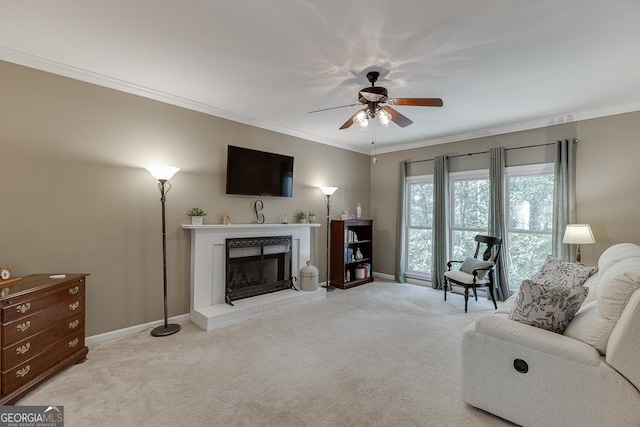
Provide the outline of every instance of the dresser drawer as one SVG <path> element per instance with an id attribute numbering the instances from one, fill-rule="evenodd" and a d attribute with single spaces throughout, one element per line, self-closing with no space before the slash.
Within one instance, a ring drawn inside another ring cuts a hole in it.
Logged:
<path id="1" fill-rule="evenodd" d="M 6 370 L 22 363 L 38 354 L 56 342 L 61 340 L 66 336 L 71 335 L 84 328 L 84 314 L 80 313 L 61 322 L 48 329 L 45 329 L 27 338 L 1 350 L 1 366 Z"/>
<path id="2" fill-rule="evenodd" d="M 79 278 L 70 281 L 62 286 L 54 288 L 35 297 L 31 295 L 22 295 L 12 298 L 10 297 L 2 302 L 2 323 L 4 324 L 30 315 L 63 300 L 77 298 L 84 295 L 85 291 L 85 278 Z"/>
<path id="3" fill-rule="evenodd" d="M 85 303 L 84 294 L 69 299 L 40 311 L 11 322 L 2 325 L 1 347 L 7 347 L 33 335 L 40 331 L 77 314 L 83 314 L 85 309 Z"/>
<path id="4" fill-rule="evenodd" d="M 6 394 L 35 379 L 36 377 L 55 365 L 62 360 L 83 348 L 85 344 L 84 337 L 85 333 L 84 329 L 56 343 L 45 351 L 17 366 L 2 372 L 2 395 Z"/>

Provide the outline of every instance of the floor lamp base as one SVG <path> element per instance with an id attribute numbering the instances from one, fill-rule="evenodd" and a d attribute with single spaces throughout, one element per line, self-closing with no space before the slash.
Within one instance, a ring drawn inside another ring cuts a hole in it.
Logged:
<path id="1" fill-rule="evenodd" d="M 322 285 L 321 287 L 325 288 L 327 292 L 331 292 L 336 290 L 336 289 L 333 285 L 327 284 L 329 285 Z"/>
<path id="2" fill-rule="evenodd" d="M 169 324 L 165 327 L 164 325 L 159 326 L 151 330 L 151 335 L 155 337 L 159 337 L 171 335 L 176 333 L 181 330 L 181 326 L 177 324 Z"/>

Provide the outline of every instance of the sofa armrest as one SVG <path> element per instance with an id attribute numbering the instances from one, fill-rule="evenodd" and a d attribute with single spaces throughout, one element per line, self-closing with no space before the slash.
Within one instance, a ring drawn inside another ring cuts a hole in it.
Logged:
<path id="1" fill-rule="evenodd" d="M 585 343 L 556 333 L 518 322 L 501 315 L 487 314 L 478 318 L 471 326 L 478 332 L 507 342 L 511 342 L 538 351 L 587 365 L 598 366 L 601 362 L 601 356 L 595 348 Z"/>

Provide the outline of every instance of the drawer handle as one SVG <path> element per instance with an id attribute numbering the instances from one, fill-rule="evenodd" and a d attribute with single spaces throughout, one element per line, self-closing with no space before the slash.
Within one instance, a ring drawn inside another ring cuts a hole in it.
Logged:
<path id="1" fill-rule="evenodd" d="M 30 321 L 26 321 L 26 322 L 19 324 L 18 324 L 16 328 L 18 332 L 25 332 L 30 326 Z"/>
<path id="2" fill-rule="evenodd" d="M 74 287 L 69 289 L 69 293 L 70 295 L 74 295 L 78 293 L 79 289 L 79 287 L 77 286 Z"/>
<path id="3" fill-rule="evenodd" d="M 16 354 L 24 354 L 28 352 L 30 348 L 30 343 L 26 343 L 26 344 L 20 347 L 16 348 Z"/>
<path id="4" fill-rule="evenodd" d="M 76 319 L 76 320 L 69 322 L 69 328 L 71 329 L 75 329 L 79 324 L 79 320 Z"/>
<path id="5" fill-rule="evenodd" d="M 26 304 L 18 305 L 16 309 L 18 313 L 22 313 L 23 314 L 27 312 L 30 308 L 31 307 L 30 303 L 24 303 Z"/>
<path id="6" fill-rule="evenodd" d="M 80 303 L 77 301 L 69 305 L 69 310 L 74 311 L 79 307 Z"/>
<path id="7" fill-rule="evenodd" d="M 21 369 L 16 372 L 16 377 L 20 378 L 25 376 L 29 373 L 30 369 L 30 365 L 26 365 L 25 367 Z"/>
<path id="8" fill-rule="evenodd" d="M 74 347 L 79 343 L 79 339 L 77 338 L 74 339 L 68 343 L 69 348 L 73 348 Z"/>

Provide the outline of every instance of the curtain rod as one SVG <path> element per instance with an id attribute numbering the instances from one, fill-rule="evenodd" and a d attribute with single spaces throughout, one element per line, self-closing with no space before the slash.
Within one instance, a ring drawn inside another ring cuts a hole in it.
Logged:
<path id="1" fill-rule="evenodd" d="M 537 144 L 519 147 L 505 148 L 505 151 L 532 148 L 553 145 L 557 142 L 550 142 L 552 143 Z M 470 153 L 447 156 L 449 158 L 454 158 L 461 157 L 470 156 L 490 153 L 487 149 L 486 151 L 474 152 Z M 405 162 L 408 164 L 418 163 L 431 161 L 435 160 L 432 157 L 431 159 L 427 159 L 411 161 Z M 578 142 L 578 140 L 574 138 L 574 142 Z"/>

